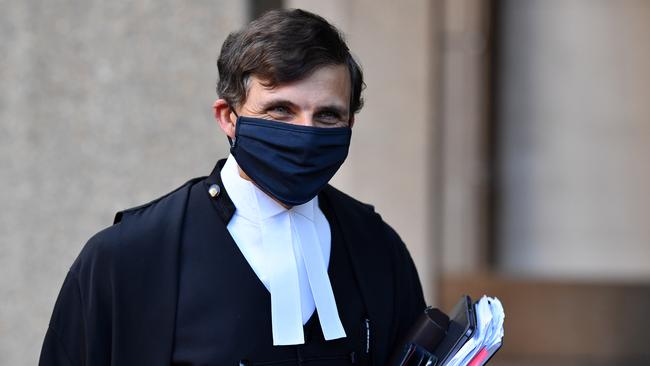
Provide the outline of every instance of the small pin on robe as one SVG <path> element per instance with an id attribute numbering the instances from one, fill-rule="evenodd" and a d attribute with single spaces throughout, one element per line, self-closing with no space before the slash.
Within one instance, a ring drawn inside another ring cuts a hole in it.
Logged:
<path id="1" fill-rule="evenodd" d="M 209 187 L 208 192 L 212 198 L 216 198 L 220 193 L 221 190 L 219 185 L 215 184 L 213 184 Z"/>

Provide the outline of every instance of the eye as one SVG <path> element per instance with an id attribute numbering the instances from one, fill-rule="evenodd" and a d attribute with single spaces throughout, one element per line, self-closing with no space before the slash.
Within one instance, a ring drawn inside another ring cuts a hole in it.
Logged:
<path id="1" fill-rule="evenodd" d="M 274 115 L 286 115 L 290 114 L 290 111 L 288 107 L 280 105 L 276 105 L 278 106 L 273 106 L 267 109 L 267 113 Z"/>
<path id="2" fill-rule="evenodd" d="M 341 115 L 339 113 L 332 111 L 323 111 L 316 114 L 315 119 L 320 122 L 324 124 L 329 124 L 331 125 L 336 124 L 340 124 L 342 121 Z"/>

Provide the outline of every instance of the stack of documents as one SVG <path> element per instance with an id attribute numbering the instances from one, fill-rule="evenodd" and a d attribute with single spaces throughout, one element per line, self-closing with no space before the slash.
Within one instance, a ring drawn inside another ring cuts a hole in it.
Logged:
<path id="1" fill-rule="evenodd" d="M 476 327 L 472 335 L 461 347 L 458 352 L 453 355 L 445 362 L 440 365 L 455 366 L 477 366 L 484 365 L 490 358 L 501 346 L 504 333 L 503 325 L 505 316 L 502 305 L 498 299 L 484 296 L 474 304 L 474 310 L 476 318 Z"/>
<path id="2" fill-rule="evenodd" d="M 426 309 L 424 314 L 413 327 L 404 346 L 393 359 L 392 365 L 405 366 L 478 366 L 486 364 L 501 346 L 504 333 L 503 325 L 505 316 L 503 308 L 498 299 L 484 296 L 474 304 L 469 296 L 463 296 L 453 309 L 452 313 L 448 316 L 439 310 L 430 307 Z"/>

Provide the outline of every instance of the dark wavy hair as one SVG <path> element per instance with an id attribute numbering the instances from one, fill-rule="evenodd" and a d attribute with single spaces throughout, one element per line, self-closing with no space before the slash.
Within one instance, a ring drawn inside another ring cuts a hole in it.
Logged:
<path id="1" fill-rule="evenodd" d="M 246 101 L 249 76 L 254 75 L 264 81 L 266 86 L 274 86 L 302 79 L 320 67 L 332 65 L 347 65 L 350 74 L 351 88 L 350 113 L 357 113 L 363 105 L 361 93 L 365 86 L 361 68 L 352 56 L 341 33 L 323 18 L 315 14 L 298 9 L 276 9 L 268 12 L 250 23 L 240 31 L 231 33 L 224 42 L 217 62 L 219 77 L 217 88 L 218 96 L 234 106 L 239 106 Z"/>

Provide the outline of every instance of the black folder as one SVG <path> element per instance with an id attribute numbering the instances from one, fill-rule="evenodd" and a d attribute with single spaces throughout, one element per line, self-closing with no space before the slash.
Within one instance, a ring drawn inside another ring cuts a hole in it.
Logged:
<path id="1" fill-rule="evenodd" d="M 412 327 L 406 338 L 394 353 L 390 363 L 391 366 L 438 366 L 443 365 L 460 350 L 463 345 L 475 334 L 477 325 L 475 307 L 469 296 L 463 295 L 448 316 L 436 308 L 428 307 Z"/>
<path id="2" fill-rule="evenodd" d="M 476 329 L 476 316 L 474 312 L 474 308 L 470 296 L 463 295 L 450 314 L 450 322 L 445 336 L 436 348 L 434 354 L 438 360 L 438 364 L 444 364 L 450 357 L 454 355 L 467 340 L 471 338 Z"/>

